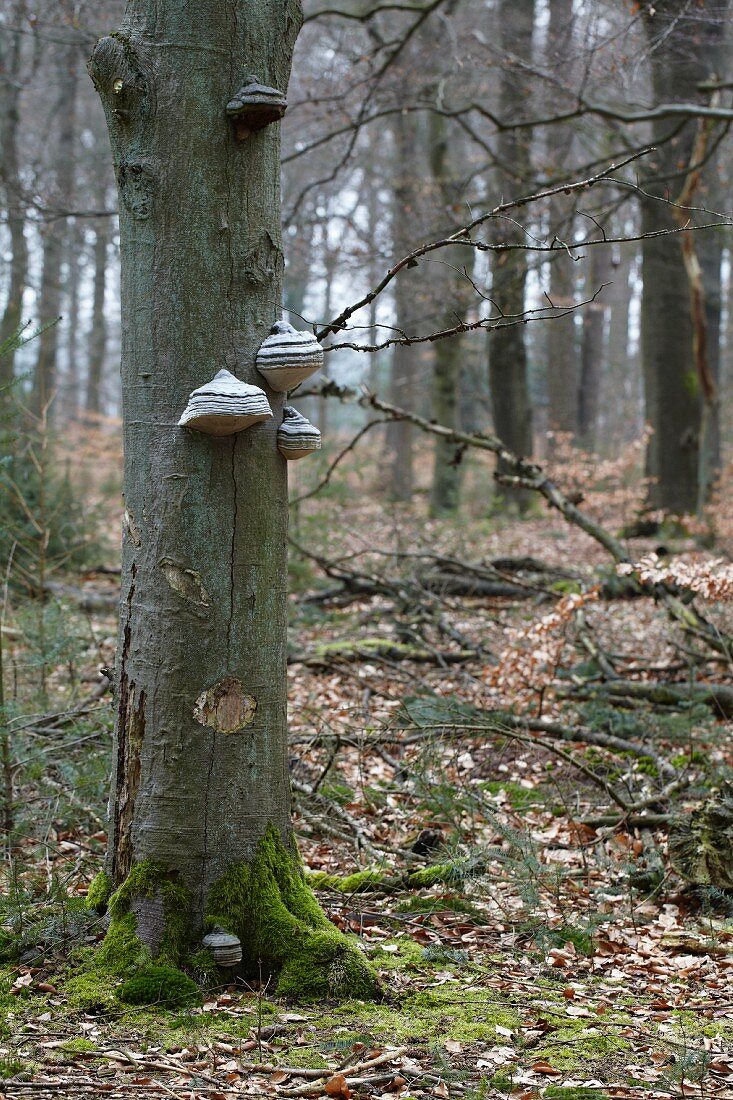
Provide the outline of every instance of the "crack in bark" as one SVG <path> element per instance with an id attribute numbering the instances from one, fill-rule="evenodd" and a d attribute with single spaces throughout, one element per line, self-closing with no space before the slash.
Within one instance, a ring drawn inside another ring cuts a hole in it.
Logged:
<path id="1" fill-rule="evenodd" d="M 201 884 L 199 894 L 199 911 L 203 914 L 205 907 L 205 895 L 207 884 L 208 840 L 208 826 L 210 791 L 216 745 L 213 736 L 211 742 L 209 763 L 204 790 L 203 838 L 203 873 L 201 877 Z"/>
<path id="2" fill-rule="evenodd" d="M 231 635 L 235 611 L 235 571 L 237 524 L 237 514 L 238 510 L 237 501 L 236 456 L 237 437 L 235 435 L 232 445 L 231 469 L 233 490 L 232 511 L 232 536 L 230 550 L 230 613 L 227 628 L 227 659 L 229 663 L 231 653 Z"/>

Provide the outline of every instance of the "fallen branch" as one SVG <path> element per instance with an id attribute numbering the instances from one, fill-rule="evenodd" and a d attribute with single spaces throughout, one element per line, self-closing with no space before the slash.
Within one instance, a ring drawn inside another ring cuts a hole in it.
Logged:
<path id="1" fill-rule="evenodd" d="M 619 698 L 628 698 L 647 701 L 660 706 L 678 706 L 682 704 L 704 704 L 721 717 L 728 718 L 733 717 L 733 687 L 725 685 L 695 683 L 691 684 L 629 681 L 616 679 L 609 682 L 594 684 L 591 692 Z"/>

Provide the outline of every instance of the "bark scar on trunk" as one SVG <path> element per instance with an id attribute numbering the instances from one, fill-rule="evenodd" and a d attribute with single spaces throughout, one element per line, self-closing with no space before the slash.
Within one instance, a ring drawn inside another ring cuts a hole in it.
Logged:
<path id="1" fill-rule="evenodd" d="M 161 560 L 159 564 L 171 589 L 187 601 L 199 607 L 209 607 L 209 597 L 198 572 L 180 565 L 167 556 Z"/>
<path id="2" fill-rule="evenodd" d="M 124 880 L 129 873 L 132 863 L 131 825 L 141 772 L 141 748 L 145 730 L 145 692 L 141 690 L 136 707 L 135 702 L 136 684 L 129 681 L 127 663 L 131 648 L 131 619 L 137 569 L 133 561 L 131 569 L 131 579 L 126 602 L 126 617 L 120 663 L 116 789 L 114 822 L 113 881 L 118 883 Z"/>
<path id="3" fill-rule="evenodd" d="M 193 716 L 199 723 L 222 733 L 234 733 L 252 724 L 257 708 L 257 700 L 245 691 L 240 681 L 234 677 L 226 677 L 199 695 L 194 706 Z"/>

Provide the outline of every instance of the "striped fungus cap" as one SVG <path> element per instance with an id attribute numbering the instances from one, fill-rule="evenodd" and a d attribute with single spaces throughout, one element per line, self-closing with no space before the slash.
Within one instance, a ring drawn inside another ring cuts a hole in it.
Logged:
<path id="1" fill-rule="evenodd" d="M 193 391 L 190 395 L 188 403 L 178 423 L 180 427 L 187 427 L 214 436 L 225 436 L 235 433 L 273 416 L 265 392 L 258 387 L 242 382 L 226 369 L 221 369 L 210 382 Z"/>
<path id="2" fill-rule="evenodd" d="M 295 460 L 306 456 L 321 448 L 321 432 L 292 406 L 285 406 L 283 413 L 283 421 L 277 433 L 277 444 L 281 454 L 288 460 Z"/>
<path id="3" fill-rule="evenodd" d="M 292 389 L 320 369 L 323 365 L 323 349 L 311 333 L 298 331 L 287 322 L 278 322 L 272 326 L 270 334 L 261 345 L 257 355 L 256 367 L 272 389 L 278 392 L 286 392 Z"/>

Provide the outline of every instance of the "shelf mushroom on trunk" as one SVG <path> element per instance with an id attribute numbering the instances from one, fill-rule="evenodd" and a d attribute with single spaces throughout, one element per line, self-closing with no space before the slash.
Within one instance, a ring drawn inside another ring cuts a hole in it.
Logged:
<path id="1" fill-rule="evenodd" d="M 196 389 L 190 394 L 188 403 L 178 423 L 180 427 L 187 427 L 217 437 L 227 436 L 243 430 L 254 424 L 272 417 L 272 412 L 264 391 L 258 387 L 242 382 L 226 369 L 221 369 L 210 382 Z"/>
<path id="2" fill-rule="evenodd" d="M 306 456 L 321 448 L 321 431 L 309 421 L 292 406 L 285 406 L 283 413 L 283 421 L 277 433 L 277 443 L 280 453 L 288 460 L 295 460 Z"/>
<path id="3" fill-rule="evenodd" d="M 274 324 L 268 336 L 258 350 L 256 363 L 257 369 L 272 389 L 278 392 L 286 392 L 293 389 L 307 378 L 322 368 L 324 355 L 322 347 L 311 333 L 298 331 L 289 323 L 280 321 Z"/>
<path id="4" fill-rule="evenodd" d="M 245 140 L 252 134 L 281 119 L 287 108 L 286 96 L 277 89 L 260 83 L 255 76 L 246 77 L 246 83 L 227 104 L 226 111 L 233 124 L 236 140 L 241 141 Z"/>

